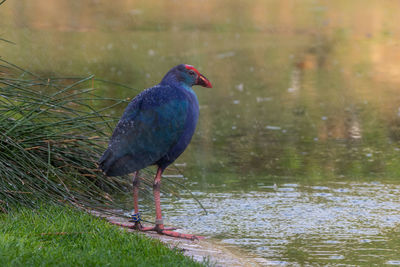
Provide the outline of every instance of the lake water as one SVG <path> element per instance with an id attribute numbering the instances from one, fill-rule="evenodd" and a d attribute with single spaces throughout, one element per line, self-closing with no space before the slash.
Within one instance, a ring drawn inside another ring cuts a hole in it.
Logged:
<path id="1" fill-rule="evenodd" d="M 276 265 L 333 264 L 358 265 L 363 264 L 400 265 L 400 31 L 398 25 L 399 1 L 324 1 L 312 0 L 295 1 L 241 0 L 201 1 L 107 1 L 103 0 L 67 1 L 6 1 L 0 8 L 0 37 L 13 41 L 16 45 L 0 42 L 1 57 L 43 75 L 70 76 L 93 74 L 97 77 L 127 84 L 137 90 L 102 85 L 100 94 L 121 98 L 132 98 L 138 91 L 156 84 L 172 66 L 182 63 L 195 65 L 212 83 L 214 88 L 196 88 L 201 108 L 199 125 L 190 147 L 176 162 L 186 177 L 176 179 L 190 188 L 208 211 L 207 216 L 191 197 L 183 192 L 181 198 L 163 197 L 164 216 L 171 224 L 183 227 L 189 232 L 208 236 L 227 246 L 240 247 L 251 256 Z"/>

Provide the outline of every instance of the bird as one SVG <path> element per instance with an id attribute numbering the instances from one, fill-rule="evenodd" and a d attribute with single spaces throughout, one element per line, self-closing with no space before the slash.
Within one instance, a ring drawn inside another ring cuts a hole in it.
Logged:
<path id="1" fill-rule="evenodd" d="M 211 82 L 194 67 L 187 64 L 180 64 L 170 69 L 163 78 L 160 83 L 141 92 L 128 104 L 121 118 L 114 129 L 107 148 L 99 160 L 99 167 L 106 176 L 119 176 L 129 174 L 133 174 L 133 187 L 134 213 L 131 220 L 136 223 L 133 228 L 142 231 L 155 231 L 159 234 L 186 239 L 198 239 L 198 236 L 176 232 L 174 228 L 165 228 L 163 221 L 160 200 L 160 190 L 162 174 L 167 167 L 171 164 L 182 154 L 189 144 L 195 131 L 199 115 L 199 103 L 195 92 L 191 86 L 197 85 L 208 88 L 212 88 Z M 156 216 L 154 227 L 142 227 L 138 203 L 139 186 L 140 182 L 139 171 L 151 165 L 156 165 L 157 169 L 153 184 L 153 192 L 155 204 Z"/>

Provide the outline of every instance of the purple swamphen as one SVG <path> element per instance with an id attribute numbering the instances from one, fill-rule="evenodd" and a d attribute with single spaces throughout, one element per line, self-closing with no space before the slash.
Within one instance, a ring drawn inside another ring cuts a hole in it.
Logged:
<path id="1" fill-rule="evenodd" d="M 159 84 L 143 91 L 132 100 L 125 110 L 112 135 L 107 149 L 99 161 L 100 168 L 107 176 L 118 176 L 133 173 L 133 186 L 134 206 L 135 214 L 131 216 L 135 224 L 134 228 L 143 231 L 153 231 L 170 236 L 191 239 L 199 238 L 193 235 L 178 233 L 164 227 L 160 204 L 160 191 L 161 177 L 164 170 L 180 156 L 190 142 L 195 130 L 199 114 L 199 106 L 197 97 L 191 86 L 196 85 L 211 88 L 211 82 L 201 74 L 193 66 L 182 64 L 174 67 L 167 73 Z M 142 227 L 138 208 L 139 170 L 151 165 L 157 165 L 158 169 L 154 180 L 153 189 L 156 211 L 155 227 Z"/>

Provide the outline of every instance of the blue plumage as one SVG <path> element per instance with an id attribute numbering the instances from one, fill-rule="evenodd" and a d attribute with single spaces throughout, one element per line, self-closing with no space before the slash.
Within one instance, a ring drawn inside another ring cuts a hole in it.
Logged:
<path id="1" fill-rule="evenodd" d="M 107 149 L 100 160 L 99 166 L 107 176 L 116 176 L 136 172 L 133 176 L 134 223 L 134 228 L 143 231 L 154 231 L 165 235 L 189 239 L 198 239 L 202 237 L 170 231 L 164 227 L 161 210 L 160 189 L 162 173 L 166 167 L 176 160 L 189 144 L 195 130 L 199 114 L 199 107 L 196 95 L 191 86 L 196 85 L 212 88 L 211 83 L 192 66 L 182 64 L 173 68 L 167 73 L 159 84 L 142 92 L 131 101 L 117 125 L 112 136 Z M 153 188 L 156 216 L 155 227 L 145 227 L 141 226 L 138 202 L 140 177 L 138 171 L 150 165 L 157 165 L 158 169 L 154 179 Z"/>
<path id="2" fill-rule="evenodd" d="M 99 165 L 105 174 L 111 176 L 123 175 L 137 171 L 151 165 L 156 165 L 163 170 L 178 158 L 181 153 L 185 150 L 191 139 L 195 130 L 199 114 L 199 109 L 197 97 L 191 86 L 200 85 L 211 88 L 209 81 L 195 69 L 188 65 L 181 64 L 173 68 L 166 74 L 161 83 L 144 91 L 134 98 L 127 107 L 122 117 L 115 128 L 107 149 L 99 161 Z"/>

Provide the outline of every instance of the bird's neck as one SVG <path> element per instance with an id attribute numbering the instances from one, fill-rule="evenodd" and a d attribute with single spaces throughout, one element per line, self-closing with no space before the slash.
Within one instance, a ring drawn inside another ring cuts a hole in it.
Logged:
<path id="1" fill-rule="evenodd" d="M 170 77 L 166 76 L 161 82 L 160 85 L 166 85 L 183 89 L 193 94 L 195 94 L 191 86 L 190 86 L 186 83 L 177 79 L 174 77 Z"/>
<path id="2" fill-rule="evenodd" d="M 192 88 L 192 87 L 183 82 L 180 82 L 179 85 L 179 87 L 184 89 L 189 92 L 193 94 L 195 94 L 195 93 Z"/>
<path id="3" fill-rule="evenodd" d="M 161 85 L 165 85 L 174 86 L 176 87 L 180 85 L 181 81 L 179 80 L 175 74 L 170 71 L 163 77 L 163 78 L 160 83 Z"/>

